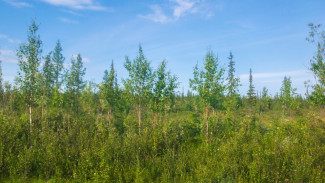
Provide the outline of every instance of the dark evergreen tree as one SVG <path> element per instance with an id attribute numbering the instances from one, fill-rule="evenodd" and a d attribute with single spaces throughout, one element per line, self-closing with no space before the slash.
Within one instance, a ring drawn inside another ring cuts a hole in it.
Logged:
<path id="1" fill-rule="evenodd" d="M 251 70 L 250 68 L 249 81 L 249 89 L 247 93 L 248 100 L 248 104 L 251 108 L 255 105 L 256 101 L 256 97 L 255 88 L 253 84 L 252 68 Z"/>
<path id="2" fill-rule="evenodd" d="M 234 58 L 232 52 L 230 52 L 230 54 L 228 58 L 229 59 L 228 70 L 228 75 L 227 82 L 228 80 L 228 85 L 227 90 L 228 88 L 227 95 L 227 96 L 234 97 L 232 96 L 238 95 L 238 88 L 240 84 L 239 83 L 239 78 L 235 76 L 235 61 L 232 59 Z"/>
<path id="3" fill-rule="evenodd" d="M 75 111 L 78 115 L 79 111 L 79 98 L 81 95 L 85 83 L 83 79 L 86 70 L 83 66 L 82 58 L 80 54 L 78 54 L 76 60 L 73 58 L 72 57 L 71 63 L 71 67 L 67 74 L 67 84 L 66 88 L 70 96 L 67 98 L 70 98 L 70 106 L 74 108 Z"/>
<path id="4" fill-rule="evenodd" d="M 54 83 L 56 88 L 59 89 L 62 81 L 60 81 L 60 79 L 62 75 L 63 65 L 65 59 L 63 55 L 62 54 L 62 49 L 60 41 L 58 40 L 56 44 L 55 48 L 52 55 L 52 59 L 54 70 Z"/>
<path id="5" fill-rule="evenodd" d="M 101 102 L 102 108 L 107 111 L 107 121 L 109 125 L 109 127 L 112 119 L 112 114 L 113 108 L 117 106 L 118 101 L 118 92 L 117 75 L 115 70 L 113 61 L 112 60 L 110 71 L 106 70 L 104 71 L 104 75 L 102 83 L 100 86 L 101 98 L 102 99 Z"/>
<path id="6" fill-rule="evenodd" d="M 49 97 L 50 97 L 52 93 L 53 87 L 55 87 L 56 77 L 55 73 L 55 69 L 56 69 L 53 63 L 52 64 L 51 56 L 52 52 L 50 52 L 45 58 L 45 62 L 43 68 L 43 75 L 45 80 L 44 84 L 46 85 L 44 86 L 46 91 L 45 94 Z"/>

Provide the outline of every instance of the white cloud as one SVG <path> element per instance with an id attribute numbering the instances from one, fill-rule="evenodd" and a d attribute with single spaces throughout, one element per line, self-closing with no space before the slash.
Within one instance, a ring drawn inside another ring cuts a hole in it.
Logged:
<path id="1" fill-rule="evenodd" d="M 56 6 L 58 6 L 67 7 L 72 9 L 83 10 L 94 10 L 99 11 L 108 10 L 112 10 L 112 9 L 101 5 L 93 0 L 39 0 Z"/>
<path id="2" fill-rule="evenodd" d="M 220 10 L 223 8 L 219 5 L 211 4 L 212 3 L 207 3 L 206 0 L 169 0 L 169 4 L 166 7 L 168 8 L 163 9 L 162 6 L 157 5 L 153 5 L 149 6 L 153 13 L 145 15 L 139 15 L 139 17 L 151 20 L 155 22 L 164 23 L 177 20 L 180 18 L 190 14 L 200 14 L 208 18 L 213 16 L 214 15 L 213 11 L 216 10 Z M 170 12 L 171 10 L 172 14 L 168 15 L 164 12 Z"/>
<path id="3" fill-rule="evenodd" d="M 78 24 L 79 22 L 75 20 L 70 19 L 62 17 L 59 19 L 59 20 L 64 23 L 73 24 Z"/>
<path id="4" fill-rule="evenodd" d="M 0 34 L 0 39 L 3 39 L 10 43 L 21 43 L 21 41 L 19 40 L 13 39 L 7 36 L 8 35 Z"/>
<path id="5" fill-rule="evenodd" d="M 18 63 L 18 61 L 16 55 L 16 51 L 5 49 L 0 49 L 0 60 L 5 63 Z"/>
<path id="6" fill-rule="evenodd" d="M 199 1 L 191 0 L 170 0 L 175 3 L 176 3 L 176 6 L 174 6 L 173 11 L 173 16 L 177 19 L 187 14 L 188 13 L 195 13 L 197 10 L 194 5 L 195 5 L 200 2 Z"/>
<path id="7" fill-rule="evenodd" d="M 68 10 L 66 9 L 64 9 L 60 11 L 67 13 L 71 15 L 78 16 L 83 16 L 83 15 L 74 11 Z"/>
<path id="8" fill-rule="evenodd" d="M 5 2 L 13 6 L 18 8 L 27 7 L 34 7 L 30 4 L 22 1 L 12 0 L 2 0 Z"/>
<path id="9" fill-rule="evenodd" d="M 170 19 L 163 13 L 162 8 L 156 5 L 151 6 L 150 7 L 153 11 L 153 13 L 152 14 L 144 15 L 139 15 L 140 17 L 151 20 L 155 22 L 164 23 L 168 22 Z"/>

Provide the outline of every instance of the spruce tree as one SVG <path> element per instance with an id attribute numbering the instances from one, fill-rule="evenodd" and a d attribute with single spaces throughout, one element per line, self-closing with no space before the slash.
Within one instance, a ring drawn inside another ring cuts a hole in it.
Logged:
<path id="1" fill-rule="evenodd" d="M 254 88 L 253 82 L 252 69 L 250 69 L 249 80 L 249 89 L 247 93 L 248 101 L 248 103 L 251 109 L 255 104 L 256 100 L 255 86 Z"/>
<path id="2" fill-rule="evenodd" d="M 228 88 L 227 86 L 228 91 L 227 92 L 227 96 L 234 97 L 237 93 L 238 95 L 238 86 L 240 85 L 239 82 L 239 78 L 237 77 L 235 77 L 235 61 L 232 59 L 234 58 L 232 52 L 230 52 L 230 54 L 228 58 L 229 59 L 228 70 L 228 76 L 227 81 L 228 79 Z"/>
<path id="3" fill-rule="evenodd" d="M 56 75 L 55 74 L 55 67 L 53 63 L 52 62 L 51 58 L 52 52 L 50 52 L 45 58 L 45 62 L 43 68 L 43 74 L 45 81 L 45 93 L 47 96 L 51 96 L 52 91 L 55 86 Z"/>
<path id="4" fill-rule="evenodd" d="M 112 61 L 110 69 L 110 71 L 106 70 L 104 71 L 104 75 L 102 83 L 100 87 L 102 99 L 102 102 L 103 108 L 107 110 L 107 121 L 110 127 L 110 125 L 112 117 L 112 112 L 114 108 L 117 104 L 118 92 L 117 75 L 115 70 L 113 61 Z"/>
<path id="5" fill-rule="evenodd" d="M 54 80 L 55 88 L 59 89 L 61 84 L 61 83 L 60 79 L 62 75 L 63 65 L 65 59 L 63 55 L 62 54 L 62 49 L 60 41 L 58 40 L 55 47 L 52 55 L 52 59 L 54 70 Z"/>
<path id="6" fill-rule="evenodd" d="M 69 71 L 67 73 L 67 79 L 66 88 L 68 95 L 68 100 L 70 104 L 70 108 L 72 107 L 77 114 L 79 113 L 79 98 L 81 95 L 85 83 L 83 79 L 86 70 L 87 69 L 83 67 L 82 57 L 79 53 L 76 59 L 76 61 L 73 57 L 71 61 L 71 66 Z"/>

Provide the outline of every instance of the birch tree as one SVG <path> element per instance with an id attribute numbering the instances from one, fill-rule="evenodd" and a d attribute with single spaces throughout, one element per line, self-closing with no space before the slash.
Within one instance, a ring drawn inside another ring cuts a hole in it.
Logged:
<path id="1" fill-rule="evenodd" d="M 40 64 L 41 58 L 42 48 L 41 50 L 42 42 L 40 37 L 37 33 L 39 27 L 34 19 L 29 27 L 29 29 L 27 38 L 27 42 L 21 44 L 17 51 L 18 63 L 19 67 L 17 80 L 25 97 L 25 100 L 28 106 L 29 110 L 30 131 L 32 132 L 32 127 L 33 119 L 32 121 L 33 107 L 35 106 L 35 102 L 37 89 L 37 81 L 36 81 L 39 71 L 38 69 Z"/>
<path id="2" fill-rule="evenodd" d="M 123 81 L 125 88 L 131 93 L 135 100 L 136 106 L 137 104 L 138 122 L 138 130 L 140 135 L 141 133 L 142 113 L 142 109 L 144 102 L 143 100 L 147 98 L 150 94 L 152 89 L 152 80 L 153 78 L 152 69 L 150 65 L 150 62 L 145 58 L 141 45 L 139 47 L 139 51 L 137 56 L 132 62 L 128 57 L 124 58 L 126 59 L 124 66 L 127 70 L 129 74 L 129 78 Z"/>
<path id="3" fill-rule="evenodd" d="M 205 111 L 206 121 L 206 135 L 208 138 L 209 132 L 209 125 L 208 121 L 209 115 L 209 108 L 213 107 L 217 107 L 221 105 L 224 97 L 224 93 L 226 88 L 224 84 L 224 75 L 225 69 L 220 67 L 219 64 L 218 57 L 216 57 L 212 51 L 208 51 L 205 57 L 204 69 L 200 70 L 197 64 L 193 71 L 194 78 L 190 80 L 190 86 L 193 90 L 197 91 L 200 96 L 203 100 L 206 107 Z"/>

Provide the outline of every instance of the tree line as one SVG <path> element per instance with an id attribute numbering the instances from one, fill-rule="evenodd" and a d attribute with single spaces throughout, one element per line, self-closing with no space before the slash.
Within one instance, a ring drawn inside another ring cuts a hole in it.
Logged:
<path id="1" fill-rule="evenodd" d="M 167 61 L 165 60 L 154 70 L 145 56 L 140 44 L 137 57 L 131 61 L 126 55 L 124 66 L 129 73 L 129 77 L 122 81 L 124 87 L 119 86 L 117 79 L 117 74 L 112 61 L 110 70 L 105 70 L 103 80 L 100 84 L 97 84 L 84 80 L 86 69 L 83 65 L 82 57 L 79 53 L 76 58 L 72 57 L 70 64 L 69 69 L 64 69 L 64 65 L 65 58 L 62 54 L 62 45 L 58 39 L 55 48 L 44 57 L 42 57 L 42 41 L 37 32 L 39 27 L 34 20 L 29 27 L 27 41 L 21 45 L 17 51 L 18 63 L 19 66 L 18 75 L 15 80 L 15 86 L 21 95 L 25 104 L 27 104 L 29 113 L 30 129 L 32 132 L 33 120 L 33 114 L 34 108 L 41 108 L 41 118 L 42 120 L 45 112 L 51 107 L 64 109 L 67 113 L 68 122 L 72 112 L 77 115 L 80 110 L 80 101 L 84 92 L 91 92 L 96 95 L 95 100 L 99 100 L 98 113 L 106 113 L 107 122 L 110 123 L 112 117 L 112 113 L 119 105 L 122 96 L 127 92 L 129 96 L 126 101 L 135 105 L 131 106 L 137 111 L 138 119 L 138 130 L 141 134 L 142 109 L 148 107 L 155 113 L 155 126 L 160 115 L 165 114 L 173 107 L 175 98 L 177 94 L 175 90 L 179 85 L 176 76 L 167 71 Z M 194 68 L 193 79 L 190 79 L 190 87 L 202 100 L 205 106 L 205 115 L 207 120 L 211 109 L 213 113 L 226 108 L 230 108 L 234 109 L 240 105 L 240 99 L 247 99 L 246 103 L 251 109 L 256 103 L 256 97 L 263 98 L 270 98 L 267 88 L 263 88 L 262 92 L 258 97 L 254 87 L 251 68 L 249 76 L 249 89 L 246 96 L 240 96 L 239 92 L 240 80 L 235 74 L 235 63 L 233 54 L 230 52 L 227 72 L 227 76 L 225 76 L 226 69 L 220 66 L 219 60 L 211 50 L 208 50 L 204 62 L 203 68 L 201 70 L 197 64 Z M 317 84 L 313 86 L 313 90 L 312 94 L 307 96 L 311 102 L 324 105 L 324 74 L 325 68 L 323 59 L 324 57 L 324 32 L 319 31 L 320 25 L 316 25 L 310 24 L 311 32 L 308 41 L 317 45 L 317 52 L 311 62 L 311 69 L 318 80 Z M 302 97 L 295 93 L 296 89 L 292 87 L 291 77 L 285 76 L 282 85 L 279 96 L 278 93 L 274 98 L 278 97 L 281 101 L 285 110 L 293 106 L 294 97 Z M 10 102 L 5 100 L 6 92 L 10 92 L 12 86 L 7 82 L 3 87 L 3 81 L 1 77 L 1 90 L 3 109 L 5 103 Z M 41 69 L 40 66 L 43 59 L 45 60 Z M 208 125 L 206 129 L 208 134 Z"/>
<path id="2" fill-rule="evenodd" d="M 0 148 L 0 174 L 7 176 L 20 174 L 29 177 L 37 176 L 42 179 L 48 179 L 55 175 L 61 178 L 73 179 L 79 177 L 81 181 L 100 177 L 102 181 L 106 180 L 133 181 L 140 180 L 141 169 L 150 165 L 148 158 L 172 158 L 171 163 L 164 170 L 176 163 L 175 153 L 185 153 L 184 148 L 200 161 L 197 150 L 197 144 L 201 144 L 208 158 L 213 158 L 211 152 L 220 146 L 222 139 L 232 139 L 231 143 L 236 143 L 245 138 L 254 148 L 253 136 L 257 134 L 261 137 L 279 126 L 288 132 L 287 126 L 281 124 L 267 128 L 260 122 L 269 117 L 277 121 L 300 117 L 308 109 L 323 109 L 325 102 L 325 68 L 324 59 L 325 35 L 318 25 L 310 24 L 311 31 L 307 40 L 316 45 L 317 51 L 311 61 L 311 68 L 318 81 L 313 87 L 313 91 L 304 98 L 297 94 L 290 77 L 284 77 L 280 92 L 272 97 L 265 88 L 259 93 L 254 87 L 252 69 L 249 74 L 249 88 L 245 96 L 239 95 L 240 79 L 236 75 L 234 55 L 230 51 L 227 68 L 222 67 L 218 57 L 209 49 L 206 54 L 202 66 L 198 64 L 193 68 L 193 77 L 189 80 L 191 91 L 179 93 L 175 91 L 179 87 L 178 77 L 167 70 L 167 61 L 163 60 L 156 69 L 152 67 L 140 44 L 137 56 L 133 59 L 126 56 L 124 66 L 128 73 L 128 77 L 119 83 L 113 60 L 109 69 L 105 70 L 102 82 L 98 84 L 84 80 L 86 71 L 81 54 L 71 58 L 68 70 L 64 68 L 65 59 L 63 55 L 61 42 L 57 40 L 55 48 L 42 58 L 42 41 L 38 32 L 39 26 L 34 19 L 29 27 L 26 42 L 22 43 L 17 51 L 19 69 L 14 85 L 3 81 L 0 63 L 1 125 L 2 134 Z M 276 171 L 269 177 L 249 177 L 245 168 L 237 161 L 238 169 L 224 172 L 221 177 L 215 179 L 220 181 L 251 180 L 285 181 L 290 172 L 282 172 L 284 176 L 276 176 Z M 314 180 L 323 161 L 315 159 L 316 165 L 308 165 L 311 177 L 298 180 Z M 127 164 L 131 161 L 136 169 L 131 173 L 118 163 L 119 159 Z M 49 164 L 41 164 L 37 158 L 40 154 L 45 156 Z M 175 173 L 169 172 L 166 180 L 175 180 Z M 295 126 L 309 128 L 308 123 L 300 123 Z M 256 165 L 254 170 L 264 175 L 264 171 Z M 42 152 L 49 147 L 58 149 L 50 149 L 54 154 Z M 86 164 L 79 163 L 80 158 L 88 158 Z M 241 158 L 245 155 L 234 153 L 234 157 Z M 316 138 L 313 134 L 311 140 L 301 140 L 306 143 Z M 134 158 L 128 157 L 117 151 L 122 151 Z M 278 131 L 269 136 L 276 137 Z M 283 146 L 273 144 L 272 148 Z M 324 150 L 316 148 L 319 153 Z M 159 173 L 155 177 L 164 176 Z M 279 156 L 278 160 L 285 161 Z M 124 148 L 131 148 L 131 152 Z M 281 166 L 274 163 L 274 167 Z M 292 176 L 289 180 L 296 180 Z M 286 141 L 284 136 L 281 142 Z M 6 128 L 10 129 L 7 133 Z"/>

